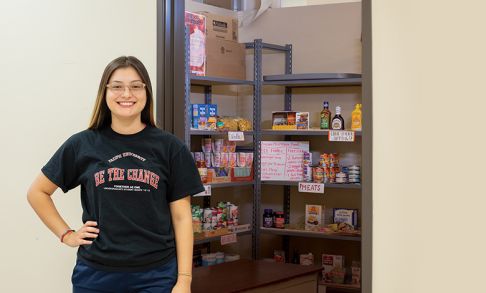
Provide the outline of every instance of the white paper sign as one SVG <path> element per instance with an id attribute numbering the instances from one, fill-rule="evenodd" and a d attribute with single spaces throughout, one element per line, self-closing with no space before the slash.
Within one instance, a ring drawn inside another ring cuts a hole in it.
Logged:
<path id="1" fill-rule="evenodd" d="M 236 243 L 237 241 L 237 237 L 235 233 L 231 233 L 233 234 L 229 234 L 221 236 L 221 245 L 224 245 L 232 243 Z"/>
<path id="2" fill-rule="evenodd" d="M 324 184 L 320 183 L 303 182 L 299 182 L 298 186 L 298 190 L 299 192 L 312 193 L 324 193 Z"/>
<path id="3" fill-rule="evenodd" d="M 292 181 L 303 181 L 303 169 L 302 165 L 303 157 L 303 153 L 309 151 L 309 141 L 261 141 L 261 180 Z"/>
<path id="4" fill-rule="evenodd" d="M 355 133 L 354 131 L 334 130 L 330 130 L 328 135 L 328 139 L 329 141 L 340 142 L 354 142 L 355 140 Z"/>
<path id="5" fill-rule="evenodd" d="M 195 195 L 194 196 L 194 197 L 203 196 L 211 196 L 211 185 L 204 185 L 205 191 L 202 192 Z"/>
<path id="6" fill-rule="evenodd" d="M 244 133 L 240 131 L 241 132 L 234 132 L 230 131 L 229 133 L 228 131 L 228 140 L 231 141 L 244 141 Z"/>

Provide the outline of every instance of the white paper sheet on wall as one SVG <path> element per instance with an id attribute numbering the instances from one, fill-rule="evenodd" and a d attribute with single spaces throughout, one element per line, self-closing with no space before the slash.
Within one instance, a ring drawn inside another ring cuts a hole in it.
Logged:
<path id="1" fill-rule="evenodd" d="M 303 169 L 302 165 L 303 157 L 303 153 L 309 151 L 309 141 L 261 141 L 261 180 L 266 181 L 303 181 Z"/>

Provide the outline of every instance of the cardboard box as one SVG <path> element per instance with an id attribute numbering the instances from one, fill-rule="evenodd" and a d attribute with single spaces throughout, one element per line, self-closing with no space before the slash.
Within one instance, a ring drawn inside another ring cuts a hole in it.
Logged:
<path id="1" fill-rule="evenodd" d="M 207 126 L 208 116 L 208 108 L 207 104 L 192 104 L 192 128 L 196 129 L 205 130 Z"/>
<path id="2" fill-rule="evenodd" d="M 206 33 L 207 37 L 237 42 L 238 40 L 238 20 L 233 17 L 214 14 L 207 12 L 198 12 L 206 17 Z"/>
<path id="3" fill-rule="evenodd" d="M 277 130 L 284 130 L 309 129 L 309 112 L 282 111 L 276 111 L 272 113 L 272 129 Z"/>
<path id="4" fill-rule="evenodd" d="M 206 48 L 205 52 L 206 56 L 206 76 L 220 77 L 244 80 L 246 79 L 245 47 L 244 44 L 226 40 L 214 38 L 206 38 Z"/>
<path id="5" fill-rule="evenodd" d="M 189 12 L 185 10 L 185 25 L 189 27 L 190 58 L 189 62 L 191 74 L 204 76 L 206 72 L 206 50 L 205 52 L 206 44 L 206 20 L 204 15 Z"/>
<path id="6" fill-rule="evenodd" d="M 316 230 L 321 226 L 322 222 L 323 215 L 322 210 L 322 206 L 320 205 L 306 205 L 305 208 L 305 230 L 309 230 L 311 231 Z"/>
<path id="7" fill-rule="evenodd" d="M 337 280 L 340 274 L 342 274 L 344 270 L 344 256 L 340 255 L 336 255 L 322 254 L 322 265 L 323 269 L 322 274 L 323 281 L 329 283 L 342 283 Z"/>

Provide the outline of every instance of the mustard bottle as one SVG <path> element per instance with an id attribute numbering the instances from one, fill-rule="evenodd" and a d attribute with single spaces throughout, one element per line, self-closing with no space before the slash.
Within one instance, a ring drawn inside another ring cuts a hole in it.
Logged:
<path id="1" fill-rule="evenodd" d="M 361 109 L 362 105 L 360 104 L 356 104 L 355 108 L 352 112 L 352 118 L 351 129 L 354 131 L 361 131 L 362 129 L 362 114 Z"/>

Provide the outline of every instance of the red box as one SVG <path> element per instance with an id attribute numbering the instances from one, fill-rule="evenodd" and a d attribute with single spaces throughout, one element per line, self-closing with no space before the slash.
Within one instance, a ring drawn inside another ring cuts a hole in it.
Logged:
<path id="1" fill-rule="evenodd" d="M 235 167 L 231 169 L 231 181 L 234 182 L 244 182 L 251 181 L 253 180 L 253 176 L 254 170 L 253 172 L 253 167 Z M 250 172 L 248 176 L 238 176 L 234 174 L 236 173 L 237 174 L 240 172 L 237 170 L 235 171 L 235 169 L 250 169 Z"/>

